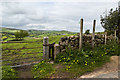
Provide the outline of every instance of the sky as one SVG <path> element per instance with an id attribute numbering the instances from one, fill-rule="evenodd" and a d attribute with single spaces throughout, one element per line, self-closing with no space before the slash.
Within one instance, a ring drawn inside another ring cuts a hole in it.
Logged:
<path id="1" fill-rule="evenodd" d="M 80 30 L 80 20 L 82 17 L 84 21 L 83 24 L 83 30 L 85 33 L 85 30 L 90 29 L 90 32 L 92 32 L 93 21 L 95 18 L 96 22 L 96 32 L 100 32 L 104 31 L 100 23 L 100 15 L 102 15 L 105 13 L 109 13 L 109 11 L 112 7 L 115 10 L 118 5 L 119 0 L 102 0 L 98 1 L 92 0 L 60 0 L 38 0 L 14 0 L 12 1 L 8 0 L 4 0 L 0 2 L 0 21 L 2 21 L 0 24 L 1 27 L 13 28 L 20 29 L 29 30 L 27 29 L 45 30 L 65 30 L 73 32 L 79 32 Z"/>

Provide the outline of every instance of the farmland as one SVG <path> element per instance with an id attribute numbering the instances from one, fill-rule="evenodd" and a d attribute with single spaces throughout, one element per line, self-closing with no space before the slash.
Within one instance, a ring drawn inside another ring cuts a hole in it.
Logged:
<path id="1" fill-rule="evenodd" d="M 39 31 L 31 30 L 27 31 L 29 32 L 29 37 L 25 37 L 24 40 L 20 41 L 14 41 L 15 37 L 13 34 L 15 34 L 13 33 L 20 30 L 5 28 L 3 28 L 2 33 L 3 33 L 2 36 L 3 34 L 2 38 L 2 42 L 10 42 L 8 43 L 3 43 L 2 46 L 2 56 L 3 54 L 2 60 L 6 60 L 8 59 L 12 61 L 6 61 L 2 63 L 4 64 L 11 63 L 13 65 L 18 64 L 24 61 L 24 62 L 29 61 L 40 60 L 43 55 L 43 38 L 44 36 L 48 36 L 49 34 L 49 42 L 51 43 L 56 42 L 54 43 L 58 43 L 61 37 L 63 37 L 67 35 L 71 35 L 76 33 L 73 33 L 65 31 Z M 30 57 L 34 57 L 36 58 L 27 59 L 24 58 L 29 58 Z M 22 60 L 23 57 L 25 60 Z M 8 37 L 5 39 L 3 38 Z M 12 54 L 12 58 L 11 56 Z M 16 60 L 17 59 L 19 60 Z"/>

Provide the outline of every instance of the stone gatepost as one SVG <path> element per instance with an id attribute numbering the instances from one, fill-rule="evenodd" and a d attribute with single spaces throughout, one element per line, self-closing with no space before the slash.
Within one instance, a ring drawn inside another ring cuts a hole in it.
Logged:
<path id="1" fill-rule="evenodd" d="M 49 41 L 48 37 L 44 37 L 43 40 L 43 60 L 48 60 L 49 58 Z"/>
<path id="2" fill-rule="evenodd" d="M 60 53 L 60 45 L 59 44 L 55 44 L 54 47 L 54 61 L 55 59 L 57 54 Z"/>

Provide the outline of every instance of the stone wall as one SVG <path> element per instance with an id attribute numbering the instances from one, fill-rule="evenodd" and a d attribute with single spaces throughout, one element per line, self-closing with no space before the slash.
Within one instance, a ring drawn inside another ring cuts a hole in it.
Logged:
<path id="1" fill-rule="evenodd" d="M 66 47 L 70 46 L 75 49 L 78 49 L 79 47 L 79 35 L 75 36 L 68 36 L 70 37 L 66 36 L 60 39 L 59 43 L 60 47 L 60 51 L 62 52 L 66 50 Z M 96 46 L 100 44 L 104 44 L 105 42 L 105 35 L 103 34 L 98 34 L 96 35 L 95 36 L 95 44 Z M 83 43 L 82 43 L 84 47 L 87 43 L 88 44 L 92 45 L 92 35 L 85 35 L 84 33 L 83 38 Z M 114 38 L 111 34 L 111 36 L 107 36 L 107 41 L 110 40 L 112 40 Z"/>

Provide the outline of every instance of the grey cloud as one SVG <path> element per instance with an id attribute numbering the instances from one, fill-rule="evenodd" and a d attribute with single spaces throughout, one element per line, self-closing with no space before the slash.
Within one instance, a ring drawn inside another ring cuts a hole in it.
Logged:
<path id="1" fill-rule="evenodd" d="M 11 3 L 7 2 L 9 3 L 2 3 L 2 8 L 3 8 L 2 12 L 6 14 L 3 15 L 7 16 L 5 15 L 10 15 L 21 14 L 25 14 L 27 12 L 25 10 L 20 8 L 19 3 Z"/>
<path id="2" fill-rule="evenodd" d="M 112 5 L 113 8 L 116 5 L 113 3 L 104 3 L 92 2 L 88 3 L 82 2 L 77 3 L 76 1 L 75 3 L 69 2 L 66 3 L 62 2 L 44 3 L 38 2 L 40 3 L 30 3 L 26 2 L 28 3 L 3 3 L 2 8 L 3 9 L 2 14 L 3 12 L 2 19 L 2 26 L 13 26 L 17 28 L 32 29 L 44 29 L 53 30 L 51 29 L 60 30 L 78 31 L 79 31 L 79 24 L 80 18 L 84 18 L 84 32 L 86 29 L 90 29 L 92 32 L 92 23 L 95 18 L 98 22 L 100 18 L 100 16 L 104 11 L 106 9 L 110 9 Z M 102 26 L 101 28 L 100 23 L 98 23 L 96 29 L 96 31 L 103 31 Z M 39 25 L 33 25 L 31 26 L 28 24 L 37 24 Z M 28 25 L 30 26 L 26 26 Z"/>

